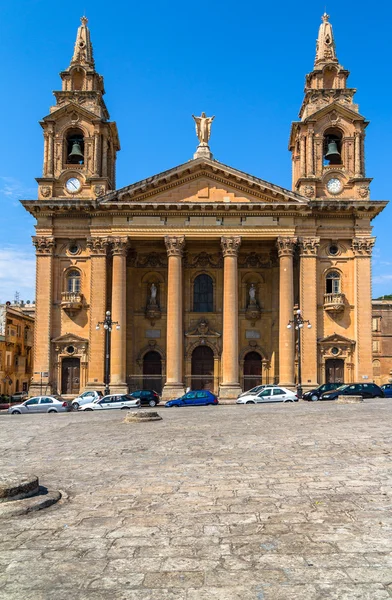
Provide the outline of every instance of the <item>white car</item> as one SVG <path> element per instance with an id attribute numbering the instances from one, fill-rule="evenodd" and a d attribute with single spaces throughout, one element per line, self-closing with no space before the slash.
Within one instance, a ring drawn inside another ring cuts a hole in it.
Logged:
<path id="1" fill-rule="evenodd" d="M 250 395 L 255 395 L 262 390 L 266 388 L 277 387 L 275 384 L 262 384 L 241 393 L 238 397 L 239 398 Z"/>
<path id="2" fill-rule="evenodd" d="M 103 397 L 103 395 L 101 392 L 93 390 L 88 390 L 79 395 L 79 396 L 72 401 L 72 407 L 76 410 L 81 406 L 86 404 L 91 403 Z"/>
<path id="3" fill-rule="evenodd" d="M 298 402 L 298 396 L 293 392 L 289 389 L 277 386 L 270 386 L 261 390 L 255 395 L 250 394 L 250 395 L 241 396 L 237 399 L 236 404 L 251 404 L 271 402 Z"/>
<path id="4" fill-rule="evenodd" d="M 79 407 L 78 411 L 90 411 L 94 410 L 115 409 L 121 409 L 140 408 L 140 399 L 136 399 L 131 396 L 127 394 L 112 394 Z"/>

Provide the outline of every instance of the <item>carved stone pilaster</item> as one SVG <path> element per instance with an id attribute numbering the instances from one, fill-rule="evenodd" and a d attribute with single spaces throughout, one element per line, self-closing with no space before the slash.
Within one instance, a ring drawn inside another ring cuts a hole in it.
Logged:
<path id="1" fill-rule="evenodd" d="M 370 257 L 372 254 L 372 250 L 375 243 L 375 238 L 353 238 L 352 243 L 352 250 L 355 256 L 359 256 Z"/>
<path id="2" fill-rule="evenodd" d="M 294 253 L 295 245 L 297 241 L 297 238 L 283 237 L 278 237 L 276 242 L 278 253 L 279 258 L 283 256 L 292 256 Z"/>
<path id="3" fill-rule="evenodd" d="M 185 236 L 165 236 L 164 240 L 166 247 L 168 256 L 183 256 L 185 245 Z"/>
<path id="4" fill-rule="evenodd" d="M 127 253 L 129 247 L 129 243 L 128 238 L 122 238 L 118 237 L 120 238 L 110 238 L 112 254 L 114 255 L 118 255 L 125 256 Z"/>
<path id="5" fill-rule="evenodd" d="M 109 243 L 109 239 L 105 237 L 91 237 L 87 239 L 86 245 L 90 252 L 90 255 L 98 256 L 102 255 L 106 256 Z"/>
<path id="6" fill-rule="evenodd" d="M 32 239 L 34 247 L 35 246 L 37 255 L 52 255 L 55 244 L 55 241 L 53 237 L 49 237 L 33 236 Z"/>
<path id="7" fill-rule="evenodd" d="M 230 256 L 237 256 L 241 245 L 241 237 L 221 237 L 221 245 L 223 257 Z"/>
<path id="8" fill-rule="evenodd" d="M 305 237 L 303 238 L 299 238 L 298 243 L 299 243 L 300 253 L 301 256 L 317 256 L 318 250 L 320 243 L 320 238 L 310 238 Z"/>

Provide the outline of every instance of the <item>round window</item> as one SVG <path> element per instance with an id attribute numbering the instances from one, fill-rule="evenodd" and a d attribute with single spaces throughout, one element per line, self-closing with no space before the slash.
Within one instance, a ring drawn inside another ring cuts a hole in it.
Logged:
<path id="1" fill-rule="evenodd" d="M 329 254 L 335 256 L 333 255 L 337 255 L 339 253 L 339 249 L 337 245 L 334 244 L 329 247 Z"/>
<path id="2" fill-rule="evenodd" d="M 66 348 L 66 352 L 69 354 L 74 354 L 75 350 L 75 347 L 71 345 Z"/>
<path id="3" fill-rule="evenodd" d="M 69 253 L 74 255 L 78 253 L 79 249 L 79 246 L 75 243 L 71 243 L 68 249 Z"/>
<path id="4" fill-rule="evenodd" d="M 339 348 L 335 347 L 334 346 L 331 350 L 331 354 L 335 355 L 335 356 L 339 354 L 340 351 Z"/>

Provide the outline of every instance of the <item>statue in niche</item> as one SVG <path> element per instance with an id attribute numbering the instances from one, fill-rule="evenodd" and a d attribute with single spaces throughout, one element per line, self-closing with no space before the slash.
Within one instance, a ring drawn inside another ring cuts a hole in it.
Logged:
<path id="1" fill-rule="evenodd" d="M 254 283 L 251 283 L 249 290 L 249 305 L 252 306 L 257 305 L 256 296 L 256 287 Z"/>
<path id="2" fill-rule="evenodd" d="M 161 310 L 158 305 L 157 298 L 157 294 L 158 288 L 156 284 L 152 283 L 149 288 L 149 293 L 145 315 L 148 320 L 150 320 L 152 326 L 154 325 L 155 321 L 161 318 Z"/>
<path id="3" fill-rule="evenodd" d="M 261 310 L 256 298 L 257 289 L 255 284 L 251 282 L 248 292 L 249 298 L 247 306 L 245 315 L 248 320 L 251 321 L 252 327 L 256 321 L 260 319 L 261 315 Z"/>
<path id="4" fill-rule="evenodd" d="M 157 303 L 157 286 L 153 283 L 152 282 L 150 289 L 150 294 L 149 305 L 156 305 Z"/>

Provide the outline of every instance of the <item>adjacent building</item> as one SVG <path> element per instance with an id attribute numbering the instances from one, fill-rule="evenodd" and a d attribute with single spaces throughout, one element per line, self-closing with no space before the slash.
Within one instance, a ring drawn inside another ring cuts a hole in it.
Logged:
<path id="1" fill-rule="evenodd" d="M 372 331 L 373 371 L 373 381 L 380 385 L 387 383 L 392 382 L 392 299 L 384 300 L 379 299 L 371 301 L 373 310 L 372 317 Z"/>
<path id="2" fill-rule="evenodd" d="M 291 191 L 215 160 L 209 146 L 213 117 L 194 116 L 199 144 L 193 157 L 185 155 L 183 164 L 116 190 L 116 154 L 121 149 L 116 125 L 110 118 L 104 99 L 103 77 L 96 71 L 90 34 L 85 17 L 78 30 L 73 58 L 61 75 L 61 90 L 55 92 L 56 103 L 41 123 L 44 135 L 44 169 L 38 181 L 38 199 L 22 201 L 25 208 L 35 217 L 37 266 L 35 372 L 49 374 L 44 382 L 52 391 L 75 395 L 83 388 L 103 389 L 105 373 L 105 330 L 102 325 L 107 310 L 120 327 L 111 331 L 110 384 L 112 392 L 141 387 L 158 389 L 166 399 L 180 395 L 186 387 L 208 387 L 228 401 L 258 382 L 278 382 L 288 387 L 296 383 L 298 360 L 298 334 L 301 338 L 303 385 L 309 388 L 326 381 L 355 381 L 373 378 L 371 281 L 372 221 L 387 203 L 370 199 L 370 179 L 365 171 L 365 132 L 368 122 L 354 101 L 355 89 L 348 87 L 349 72 L 338 62 L 329 16 L 324 13 L 319 31 L 314 68 L 306 77 L 305 93 L 298 120 L 292 124 L 289 144 L 293 175 Z M 298 309 L 313 327 L 286 328 Z M 40 381 L 34 376 L 30 393 L 39 393 Z"/>
<path id="3" fill-rule="evenodd" d="M 28 391 L 33 372 L 34 316 L 27 315 L 23 310 L 23 305 L 7 303 L 0 305 L 0 395 L 11 395 L 16 392 L 24 391 Z"/>

